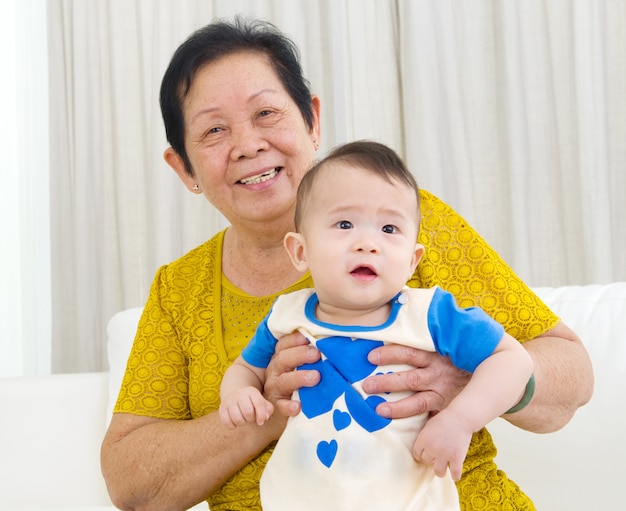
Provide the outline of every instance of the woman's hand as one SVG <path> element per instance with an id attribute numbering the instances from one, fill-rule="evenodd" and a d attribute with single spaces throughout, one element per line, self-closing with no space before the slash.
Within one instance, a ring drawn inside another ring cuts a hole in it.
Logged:
<path id="1" fill-rule="evenodd" d="M 372 376 L 366 379 L 363 384 L 363 389 L 370 394 L 405 391 L 415 391 L 413 395 L 397 401 L 380 403 L 376 410 L 379 415 L 389 418 L 403 418 L 427 412 L 436 412 L 444 409 L 448 404 L 467 384 L 470 378 L 471 374 L 455 367 L 448 358 L 436 353 L 399 345 L 389 344 L 371 351 L 368 357 L 370 362 L 377 365 L 400 364 L 408 364 L 416 369 L 395 373 Z"/>
<path id="2" fill-rule="evenodd" d="M 299 413 L 301 406 L 300 402 L 292 399 L 293 392 L 302 387 L 311 387 L 317 384 L 321 378 L 319 372 L 314 370 L 294 370 L 303 364 L 316 363 L 320 358 L 320 354 L 301 333 L 296 332 L 283 337 L 277 342 L 274 354 L 266 371 L 266 379 L 264 387 L 264 394 L 266 399 L 273 403 L 279 413 L 286 416 L 294 416 Z"/>

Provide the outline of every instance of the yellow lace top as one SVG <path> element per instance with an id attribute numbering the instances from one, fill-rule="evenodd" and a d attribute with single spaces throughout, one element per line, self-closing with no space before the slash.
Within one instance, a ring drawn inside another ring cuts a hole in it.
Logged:
<path id="1" fill-rule="evenodd" d="M 191 419 L 217 410 L 219 406 L 219 385 L 225 370 L 238 355 L 270 308 L 276 296 L 254 297 L 242 292 L 223 278 L 221 270 L 221 251 L 224 233 L 220 232 L 210 240 L 169 265 L 158 270 L 140 322 L 115 411 L 169 419 Z M 502 324 L 512 336 L 523 342 L 547 331 L 557 324 L 558 319 L 513 272 L 472 228 L 453 209 L 423 189 L 420 193 L 422 216 L 419 240 L 426 248 L 426 252 L 409 284 L 414 287 L 430 287 L 436 284 L 454 294 L 459 304 L 464 307 L 478 305 Z M 462 509 L 475 511 L 534 510 L 534 506 L 522 491 L 499 470 L 493 461 L 496 451 L 489 433 L 484 429 L 474 435 L 464 466 L 464 474 L 458 485 Z M 271 453 L 271 446 L 236 474 L 208 499 L 211 510 L 260 510 L 258 483 L 262 470 Z M 309 277 L 305 277 L 290 287 L 286 292 L 313 285 Z"/>

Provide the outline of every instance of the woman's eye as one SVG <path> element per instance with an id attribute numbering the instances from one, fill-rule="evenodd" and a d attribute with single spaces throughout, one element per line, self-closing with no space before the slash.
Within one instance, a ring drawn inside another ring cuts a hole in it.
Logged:
<path id="1" fill-rule="evenodd" d="M 214 126 L 205 131 L 205 136 L 217 134 L 223 131 L 223 128 L 220 126 Z"/>
<path id="2" fill-rule="evenodd" d="M 351 222 L 346 220 L 341 220 L 343 221 L 340 221 L 336 224 L 339 229 L 351 229 L 353 226 Z"/>
<path id="3" fill-rule="evenodd" d="M 394 234 L 398 232 L 398 230 L 396 226 L 392 225 L 385 225 L 384 227 L 383 225 L 382 231 L 387 234 Z"/>

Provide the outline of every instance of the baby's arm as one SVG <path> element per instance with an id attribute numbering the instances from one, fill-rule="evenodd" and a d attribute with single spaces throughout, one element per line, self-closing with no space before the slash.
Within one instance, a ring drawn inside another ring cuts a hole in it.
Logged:
<path id="1" fill-rule="evenodd" d="M 230 429 L 255 421 L 260 427 L 271 416 L 274 410 L 273 404 L 264 398 L 262 390 L 265 379 L 265 369 L 249 365 L 240 355 L 225 373 L 222 381 L 220 390 L 221 402 L 219 413 L 222 423 Z"/>
<path id="2" fill-rule="evenodd" d="M 436 475 L 443 476 L 448 466 L 454 480 L 460 479 L 464 460 L 473 434 L 518 403 L 532 374 L 533 368 L 532 359 L 519 342 L 509 335 L 505 333 L 492 355 L 479 364 L 467 385 L 446 408 L 429 419 L 418 436 L 413 448 L 413 454 L 417 461 L 434 466 Z"/>

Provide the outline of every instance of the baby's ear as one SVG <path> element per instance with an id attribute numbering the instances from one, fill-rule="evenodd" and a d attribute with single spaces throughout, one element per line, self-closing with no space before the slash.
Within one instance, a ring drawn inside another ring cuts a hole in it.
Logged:
<path id="1" fill-rule="evenodd" d="M 294 266 L 298 271 L 303 272 L 308 271 L 308 266 L 306 258 L 306 253 L 304 239 L 300 233 L 293 232 L 289 232 L 285 235 L 284 242 L 284 246 Z"/>
<path id="2" fill-rule="evenodd" d="M 425 250 L 424 246 L 423 245 L 419 243 L 415 245 L 415 249 L 411 262 L 411 267 L 409 279 L 411 275 L 412 276 L 416 268 L 424 254 Z"/>

